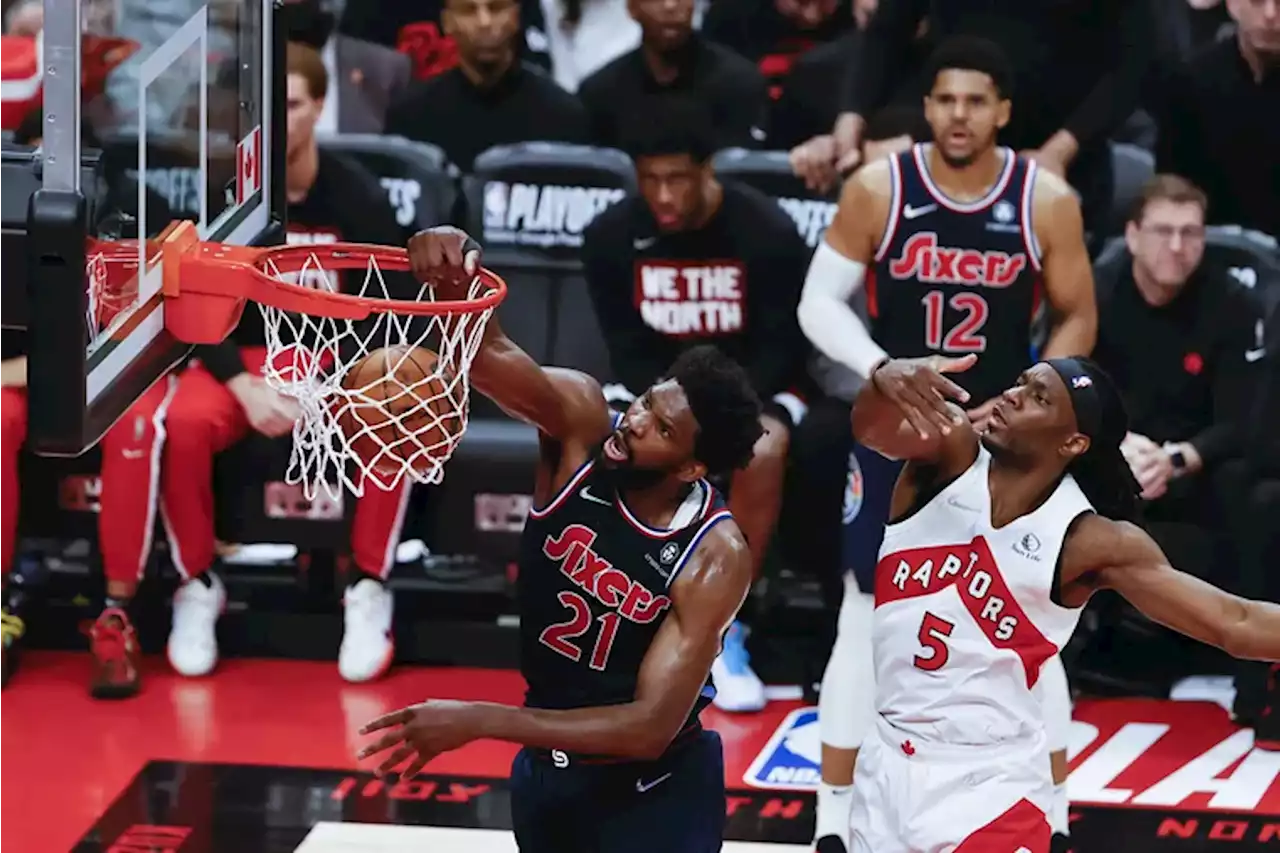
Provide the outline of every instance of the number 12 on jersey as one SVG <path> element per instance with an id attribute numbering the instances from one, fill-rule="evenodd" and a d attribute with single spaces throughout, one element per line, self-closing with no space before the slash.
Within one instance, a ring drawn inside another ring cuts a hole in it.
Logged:
<path id="1" fill-rule="evenodd" d="M 980 333 L 989 316 L 989 306 L 982 294 L 966 291 L 955 293 L 947 301 L 942 291 L 931 291 L 921 300 L 925 310 L 925 344 L 931 350 L 963 354 L 985 352 L 987 343 L 986 336 Z M 947 304 L 956 312 L 965 312 L 965 317 L 944 334 L 943 330 L 945 311 Z"/>
<path id="2" fill-rule="evenodd" d="M 540 643 L 576 663 L 582 658 L 583 646 L 572 642 L 588 632 L 592 625 L 591 609 L 583 595 L 570 591 L 561 591 L 558 595 L 559 602 L 573 613 L 568 620 L 550 625 L 539 634 Z M 608 612 L 595 619 L 601 624 L 588 662 L 591 669 L 601 671 L 606 668 L 621 617 L 615 612 Z"/>
<path id="3" fill-rule="evenodd" d="M 930 612 L 926 612 L 919 629 L 918 638 L 922 646 L 922 652 L 913 658 L 914 665 L 919 669 L 932 672 L 938 670 L 947 663 L 950 653 L 945 641 L 951 634 L 956 625 Z"/>

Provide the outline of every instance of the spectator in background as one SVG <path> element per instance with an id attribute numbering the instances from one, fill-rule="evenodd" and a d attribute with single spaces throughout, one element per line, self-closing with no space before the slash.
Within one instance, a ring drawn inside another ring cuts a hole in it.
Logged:
<path id="1" fill-rule="evenodd" d="M 552 74 L 557 83 L 568 91 L 577 92 L 582 81 L 619 56 L 635 48 L 641 40 L 640 25 L 630 16 L 626 0 L 542 0 L 541 5 L 547 27 L 546 31 Z"/>
<path id="2" fill-rule="evenodd" d="M 1280 4 L 1274 0 L 1226 0 L 1226 7 L 1238 27 L 1234 37 L 1212 43 L 1194 55 L 1160 87 L 1153 110 L 1160 132 L 1156 150 L 1157 170 L 1184 176 L 1204 189 L 1208 196 L 1210 222 L 1240 225 L 1280 237 L 1280 203 L 1276 203 L 1280 179 Z"/>
<path id="3" fill-rule="evenodd" d="M 386 46 L 335 32 L 336 19 L 335 0 L 286 0 L 281 16 L 287 40 L 309 45 L 320 52 L 328 77 L 331 82 L 316 129 L 319 134 L 348 133 L 382 133 L 389 106 L 400 97 L 411 77 L 411 64 L 408 57 Z"/>
<path id="4" fill-rule="evenodd" d="M 106 607 L 92 628 L 92 649 L 95 659 L 94 696 L 130 696 L 139 689 L 138 643 L 127 611 L 150 551 L 156 499 L 169 537 L 172 561 L 184 579 L 173 599 L 173 621 L 167 647 L 169 663 L 183 676 L 208 674 L 217 663 L 216 622 L 226 603 L 225 585 L 211 569 L 215 558 L 213 457 L 253 432 L 276 438 L 290 432 L 298 412 L 296 402 L 270 388 L 260 376 L 266 353 L 260 312 L 247 310 L 230 338 L 222 344 L 197 348 L 195 360 L 146 392 L 104 437 L 100 534 L 107 585 Z M 314 131 L 329 83 L 319 54 L 310 47 L 293 43 L 288 47 L 286 175 L 289 243 L 359 242 L 393 244 L 403 239 L 376 180 L 357 165 L 318 148 Z M 390 493 L 371 487 L 358 499 L 352 531 L 353 560 L 357 569 L 344 598 L 344 634 L 338 654 L 339 673 L 349 681 L 368 681 L 385 671 L 394 655 L 391 637 L 392 597 L 382 582 L 391 568 L 408 487 Z"/>
<path id="5" fill-rule="evenodd" d="M 455 68 L 459 59 L 457 36 L 444 25 L 444 12 L 450 0 L 347 0 L 341 15 L 339 29 L 345 34 L 394 48 L 410 57 L 415 80 L 426 80 Z M 513 40 L 514 49 L 518 59 L 546 69 L 550 63 L 540 0 L 511 0 L 518 4 L 517 31 Z M 475 13 L 469 0 L 463 0 L 461 14 Z"/>
<path id="6" fill-rule="evenodd" d="M 651 94 L 672 92 L 696 102 L 706 111 L 716 132 L 716 147 L 756 147 L 763 140 L 763 125 L 768 101 L 764 79 L 751 62 L 720 45 L 709 42 L 693 30 L 694 0 L 629 0 L 628 9 L 642 29 L 642 45 L 605 66 L 582 83 L 579 95 L 588 112 L 594 144 L 619 148 L 622 127 L 635 102 Z"/>
<path id="7" fill-rule="evenodd" d="M 704 37 L 724 45 L 757 64 L 769 85 L 769 96 L 775 100 L 781 96 L 793 65 L 800 56 L 817 45 L 832 41 L 854 27 L 853 3 L 848 0 L 714 0 L 703 19 L 702 30 Z"/>
<path id="8" fill-rule="evenodd" d="M 1214 265 L 1204 264 L 1206 199 L 1202 191 L 1180 176 L 1156 175 L 1145 188 L 1125 229 L 1127 251 L 1096 269 L 1100 326 L 1093 358 L 1111 374 L 1124 396 L 1132 430 L 1121 447 L 1143 491 L 1145 520 L 1153 525 L 1152 533 L 1178 568 L 1205 577 L 1223 562 L 1205 533 L 1220 532 L 1220 495 L 1238 489 L 1238 463 L 1227 464 L 1241 455 L 1243 419 L 1249 407 L 1250 377 L 1262 352 L 1261 312 L 1251 292 Z"/>
<path id="9" fill-rule="evenodd" d="M 390 109 L 387 132 L 438 145 L 460 170 L 471 171 L 475 157 L 492 146 L 535 140 L 586 144 L 589 138 L 585 111 L 580 103 L 540 71 L 519 62 L 516 40 L 520 31 L 520 8 L 514 0 L 446 0 L 442 21 L 446 32 L 457 42 L 458 66 L 410 88 L 404 99 Z"/>
<path id="10" fill-rule="evenodd" d="M 1024 2 L 993 4 L 986 0 L 881 0 L 868 25 L 862 51 L 850 66 L 843 109 L 833 129 L 836 145 L 835 169 L 844 174 L 857 164 L 865 117 L 888 100 L 898 80 L 912 71 L 901 64 L 910 57 L 922 19 L 926 21 L 930 40 L 938 41 L 957 34 L 977 35 L 995 41 L 1015 63 L 1015 100 L 1011 119 L 999 141 L 1037 160 L 1042 167 L 1067 178 L 1081 196 L 1087 229 L 1105 221 L 1111 200 L 1113 180 L 1107 139 L 1137 108 L 1142 84 L 1158 51 L 1154 0 L 1115 0 L 1101 4 L 1092 0 L 1068 0 L 1052 3 Z M 919 81 L 918 90 L 922 94 L 932 81 Z"/>
<path id="11" fill-rule="evenodd" d="M 0 687 L 7 684 L 18 662 L 19 642 L 25 632 L 25 624 L 19 613 L 10 605 L 7 589 L 16 544 L 20 497 L 18 468 L 20 451 L 25 442 L 27 421 L 26 387 L 27 383 L 27 361 L 22 339 L 26 333 L 5 329 L 0 332 L 0 526 L 0 578 L 6 587 L 0 619 L 0 640 L 3 644 L 0 662 Z"/>
<path id="12" fill-rule="evenodd" d="M 600 214 L 585 231 L 582 255 L 586 280 L 616 376 L 624 388 L 605 391 L 616 405 L 634 399 L 634 392 L 648 387 L 684 347 L 695 342 L 713 342 L 746 367 L 760 399 L 773 402 L 762 419 L 765 429 L 750 467 L 733 475 L 728 502 L 750 546 L 759 573 L 779 514 L 790 432 L 803 415 L 803 404 L 789 391 L 801 376 L 805 347 L 794 314 L 810 251 L 791 220 L 772 199 L 749 187 L 718 183 L 710 164 L 716 138 L 699 103 L 665 96 L 634 105 L 621 136 L 635 161 L 641 196 L 620 202 Z M 713 669 L 719 708 L 734 711 L 760 710 L 765 704 L 763 685 L 748 666 L 742 626 L 735 624 Z"/>

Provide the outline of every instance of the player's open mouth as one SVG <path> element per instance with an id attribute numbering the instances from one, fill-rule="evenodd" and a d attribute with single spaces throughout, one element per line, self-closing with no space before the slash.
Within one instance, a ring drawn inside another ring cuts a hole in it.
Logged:
<path id="1" fill-rule="evenodd" d="M 1000 406 L 997 406 L 992 409 L 989 426 L 997 425 L 1004 426 L 1008 424 L 1001 410 Z"/>
<path id="2" fill-rule="evenodd" d="M 628 461 L 629 454 L 619 432 L 615 432 L 608 437 L 603 446 L 603 451 L 606 458 L 613 462 L 619 463 Z"/>

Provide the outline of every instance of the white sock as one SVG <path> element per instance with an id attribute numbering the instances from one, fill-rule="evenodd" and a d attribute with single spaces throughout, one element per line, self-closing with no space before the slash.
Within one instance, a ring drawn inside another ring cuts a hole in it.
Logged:
<path id="1" fill-rule="evenodd" d="M 852 806 L 853 788 L 852 784 L 844 786 L 835 786 L 822 781 L 819 786 L 817 797 L 817 806 L 815 840 L 825 836 L 834 835 L 841 839 L 847 847 L 849 843 L 849 829 Z"/>
<path id="2" fill-rule="evenodd" d="M 1069 801 L 1066 782 L 1054 786 L 1053 797 L 1049 822 L 1053 833 L 1064 835 L 1069 835 Z"/>

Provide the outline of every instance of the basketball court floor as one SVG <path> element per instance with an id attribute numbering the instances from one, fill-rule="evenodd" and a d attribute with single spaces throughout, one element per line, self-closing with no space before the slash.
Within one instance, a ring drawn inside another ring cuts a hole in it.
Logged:
<path id="1" fill-rule="evenodd" d="M 519 702 L 524 688 L 518 673 L 498 670 L 397 668 L 384 681 L 359 687 L 341 682 L 332 663 L 227 659 L 208 679 L 186 680 L 172 674 L 161 657 L 147 659 L 141 696 L 122 702 L 93 701 L 87 694 L 89 658 L 75 653 L 29 652 L 0 704 L 3 791 L 0 847 L 25 853 L 155 851 L 265 853 L 499 853 L 513 851 L 505 780 L 516 746 L 482 741 L 436 759 L 420 779 L 386 786 L 355 761 L 360 724 L 385 711 L 430 697 Z M 1078 853 L 1209 853 L 1280 849 L 1280 753 L 1253 749 L 1251 733 L 1235 729 L 1222 706 L 1209 701 L 1089 700 L 1078 704 L 1072 736 L 1073 833 Z M 704 715 L 725 740 L 728 795 L 728 853 L 791 853 L 811 838 L 818 743 L 815 711 L 794 702 L 775 702 L 758 715 Z"/>

